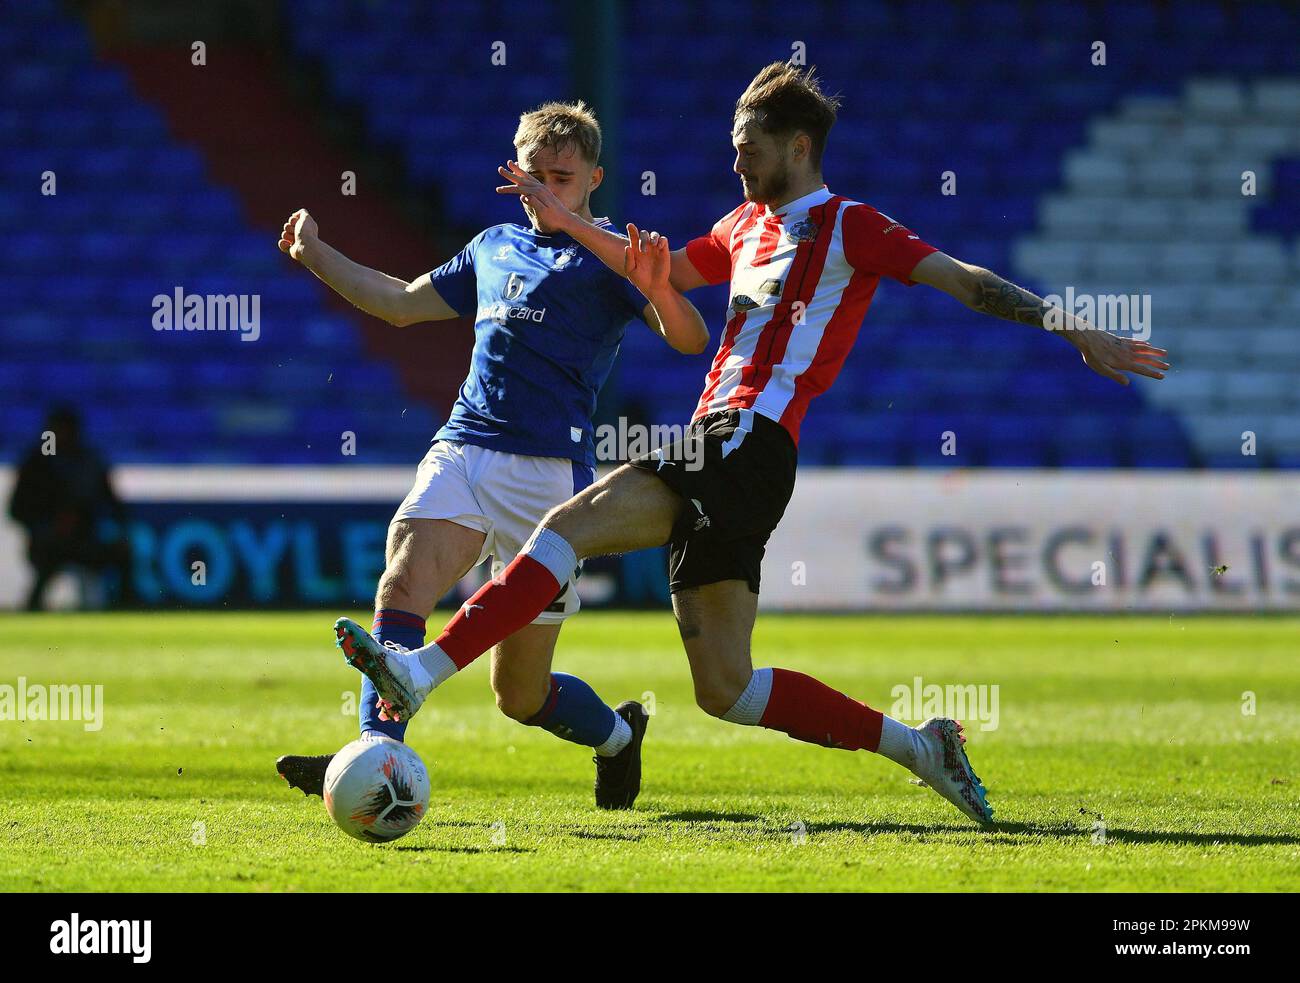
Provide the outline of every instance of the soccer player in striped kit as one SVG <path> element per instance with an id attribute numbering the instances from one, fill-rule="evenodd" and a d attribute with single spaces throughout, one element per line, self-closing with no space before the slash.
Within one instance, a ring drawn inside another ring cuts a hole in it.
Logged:
<path id="1" fill-rule="evenodd" d="M 470 569 L 491 555 L 496 574 L 510 562 L 548 511 L 592 484 L 596 464 L 592 420 L 598 392 L 610 371 L 629 320 L 639 317 L 679 352 L 697 354 L 708 345 L 708 331 L 698 311 L 669 282 L 671 262 L 666 248 L 646 249 L 630 226 L 618 270 L 611 271 L 572 234 L 549 224 L 524 196 L 521 201 L 528 224 L 504 223 L 481 232 L 455 258 L 411 283 L 359 266 L 320 240 L 315 223 L 305 210 L 293 213 L 278 246 L 353 304 L 398 326 L 475 314 L 475 339 L 469 375 L 389 528 L 385 568 L 375 598 L 374 642 L 404 651 L 424 644 L 426 618 L 435 605 Z M 649 716 L 635 700 L 610 709 L 581 678 L 551 670 L 561 624 L 578 610 L 576 563 L 532 616 L 496 641 L 491 680 L 499 708 L 510 717 L 595 750 L 597 806 L 630 808 L 639 788 L 640 747 Z M 521 166 L 567 217 L 608 230 L 611 223 L 590 213 L 590 195 L 602 181 L 600 128 L 592 112 L 582 104 L 550 103 L 522 116 L 514 142 Z M 286 755 L 276 765 L 286 780 L 310 794 L 319 794 L 331 755 Z M 381 715 L 372 682 L 365 680 L 359 707 L 361 732 L 403 740 L 407 723 Z"/>
<path id="2" fill-rule="evenodd" d="M 699 459 L 676 445 L 627 464 L 550 513 L 503 575 L 472 597 L 432 644 L 406 654 L 378 648 L 361 627 L 342 618 L 335 628 L 349 661 L 370 676 L 395 715 L 414 714 L 432 689 L 533 615 L 582 558 L 670 544 L 670 588 L 700 707 L 725 721 L 779 730 L 798 740 L 828 747 L 875 752 L 903 765 L 972 820 L 992 822 L 985 789 L 970 766 L 959 722 L 937 717 L 911 728 L 805 674 L 785 668 L 753 668 L 750 650 L 764 548 L 793 491 L 799 431 L 811 399 L 832 385 L 857 334 L 881 277 L 936 287 L 979 312 L 1041 328 L 1067 328 L 1058 335 L 1077 347 L 1088 368 L 1125 385 L 1124 371 L 1162 379 L 1164 350 L 1099 331 L 987 270 L 950 258 L 891 217 L 828 190 L 821 176 L 821 158 L 838 103 L 822 93 L 812 70 L 776 63 L 759 72 L 737 103 L 731 134 L 745 201 L 672 257 L 671 283 L 680 290 L 730 281 L 729 317 L 686 438 L 703 448 L 703 467 L 691 470 L 682 462 Z M 615 269 L 625 242 L 611 234 L 582 228 L 530 177 L 513 164 L 501 172 L 511 183 L 498 190 L 526 195 L 546 220 L 566 229 Z M 663 248 L 651 233 L 646 248 Z"/>

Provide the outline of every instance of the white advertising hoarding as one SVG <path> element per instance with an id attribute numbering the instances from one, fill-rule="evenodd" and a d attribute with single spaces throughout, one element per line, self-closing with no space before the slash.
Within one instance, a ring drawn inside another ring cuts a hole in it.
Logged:
<path id="1" fill-rule="evenodd" d="M 770 541 L 763 571 L 762 603 L 771 608 L 863 610 L 934 609 L 1039 610 L 1300 610 L 1300 475 L 1294 473 L 976 470 L 832 470 L 804 469 L 782 523 Z"/>
<path id="2" fill-rule="evenodd" d="M 768 609 L 827 610 L 972 610 L 1049 611 L 1300 610 L 1300 473 L 851 469 L 804 469 L 783 520 L 767 546 L 761 604 Z M 255 503 L 329 504 L 346 517 L 355 503 L 375 513 L 381 550 L 383 523 L 407 490 L 412 473 L 406 468 L 127 468 L 115 470 L 115 486 L 138 517 L 160 508 L 192 505 L 196 517 L 215 506 L 244 516 L 238 504 L 250 502 L 249 523 L 259 525 Z M 13 470 L 0 468 L 0 607 L 18 607 L 30 582 L 22 531 L 6 516 Z"/>

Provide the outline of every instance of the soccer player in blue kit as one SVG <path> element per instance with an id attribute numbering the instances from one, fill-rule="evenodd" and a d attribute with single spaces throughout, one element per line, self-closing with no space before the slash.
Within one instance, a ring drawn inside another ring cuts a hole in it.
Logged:
<path id="1" fill-rule="evenodd" d="M 285 224 L 278 247 L 356 306 L 399 327 L 475 312 L 475 341 L 468 378 L 388 530 L 386 565 L 376 593 L 373 635 L 383 644 L 410 650 L 424 645 L 426 616 L 462 576 L 490 555 L 496 574 L 514 558 L 547 512 L 593 483 L 595 460 L 592 418 L 598 392 L 610 370 L 628 321 L 640 317 L 678 352 L 703 352 L 710 339 L 700 312 L 668 283 L 671 262 L 666 241 L 648 242 L 629 225 L 624 279 L 567 235 L 544 227 L 524 196 L 521 200 L 530 225 L 505 224 L 486 229 L 446 264 L 410 283 L 358 265 L 321 241 L 313 218 L 300 209 Z M 595 750 L 597 806 L 629 808 L 640 789 L 640 747 L 649 716 L 635 700 L 611 710 L 582 679 L 550 670 L 561 623 L 580 607 L 572 577 L 549 606 L 531 623 L 501 642 L 492 653 L 491 682 L 499 707 L 507 716 Z M 602 181 L 600 125 L 586 105 L 552 102 L 522 116 L 514 140 L 518 164 L 587 221 L 608 229 L 609 220 L 591 217 L 589 198 Z M 320 794 L 331 755 L 285 755 L 276 764 L 282 777 L 308 794 Z M 381 715 L 373 683 L 364 680 L 359 710 L 361 732 L 403 739 L 407 724 Z"/>

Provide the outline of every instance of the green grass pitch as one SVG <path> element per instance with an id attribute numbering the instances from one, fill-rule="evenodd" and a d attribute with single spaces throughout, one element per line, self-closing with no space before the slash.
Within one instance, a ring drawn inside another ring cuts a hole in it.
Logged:
<path id="1" fill-rule="evenodd" d="M 796 743 L 780 734 L 715 721 L 694 707 L 686 664 L 669 614 L 583 613 L 564 630 L 556 667 L 582 675 L 611 703 L 653 693 L 642 796 L 631 813 L 602 813 L 592 805 L 590 752 L 500 716 L 489 694 L 486 659 L 443 686 L 413 723 L 409 739 L 431 768 L 433 795 L 427 820 L 403 841 L 377 847 L 350 840 L 333 826 L 319 800 L 288 789 L 273 770 L 278 754 L 334 751 L 356 736 L 350 695 L 359 680 L 332 645 L 332 613 L 6 616 L 0 682 L 103 684 L 104 727 L 92 733 L 76 722 L 0 720 L 0 888 L 7 891 L 658 890 L 1295 891 L 1300 880 L 1300 619 L 1236 617 L 851 617 L 761 616 L 754 642 L 757 664 L 801 669 L 888 711 L 893 686 L 912 682 L 998 685 L 999 717 L 995 730 L 969 724 L 971 760 L 988 786 L 1000 825 L 983 832 L 888 760 Z"/>

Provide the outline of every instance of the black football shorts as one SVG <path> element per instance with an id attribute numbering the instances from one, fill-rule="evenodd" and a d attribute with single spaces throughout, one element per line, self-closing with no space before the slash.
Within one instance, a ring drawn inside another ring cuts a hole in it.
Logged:
<path id="1" fill-rule="evenodd" d="M 673 592 L 732 579 L 745 580 L 753 593 L 759 593 L 761 563 L 769 536 L 780 521 L 794 489 L 798 450 L 790 434 L 778 423 L 747 408 L 714 412 L 692 422 L 681 440 L 629 462 L 631 466 L 654 473 L 687 502 L 670 538 L 669 588 Z"/>

